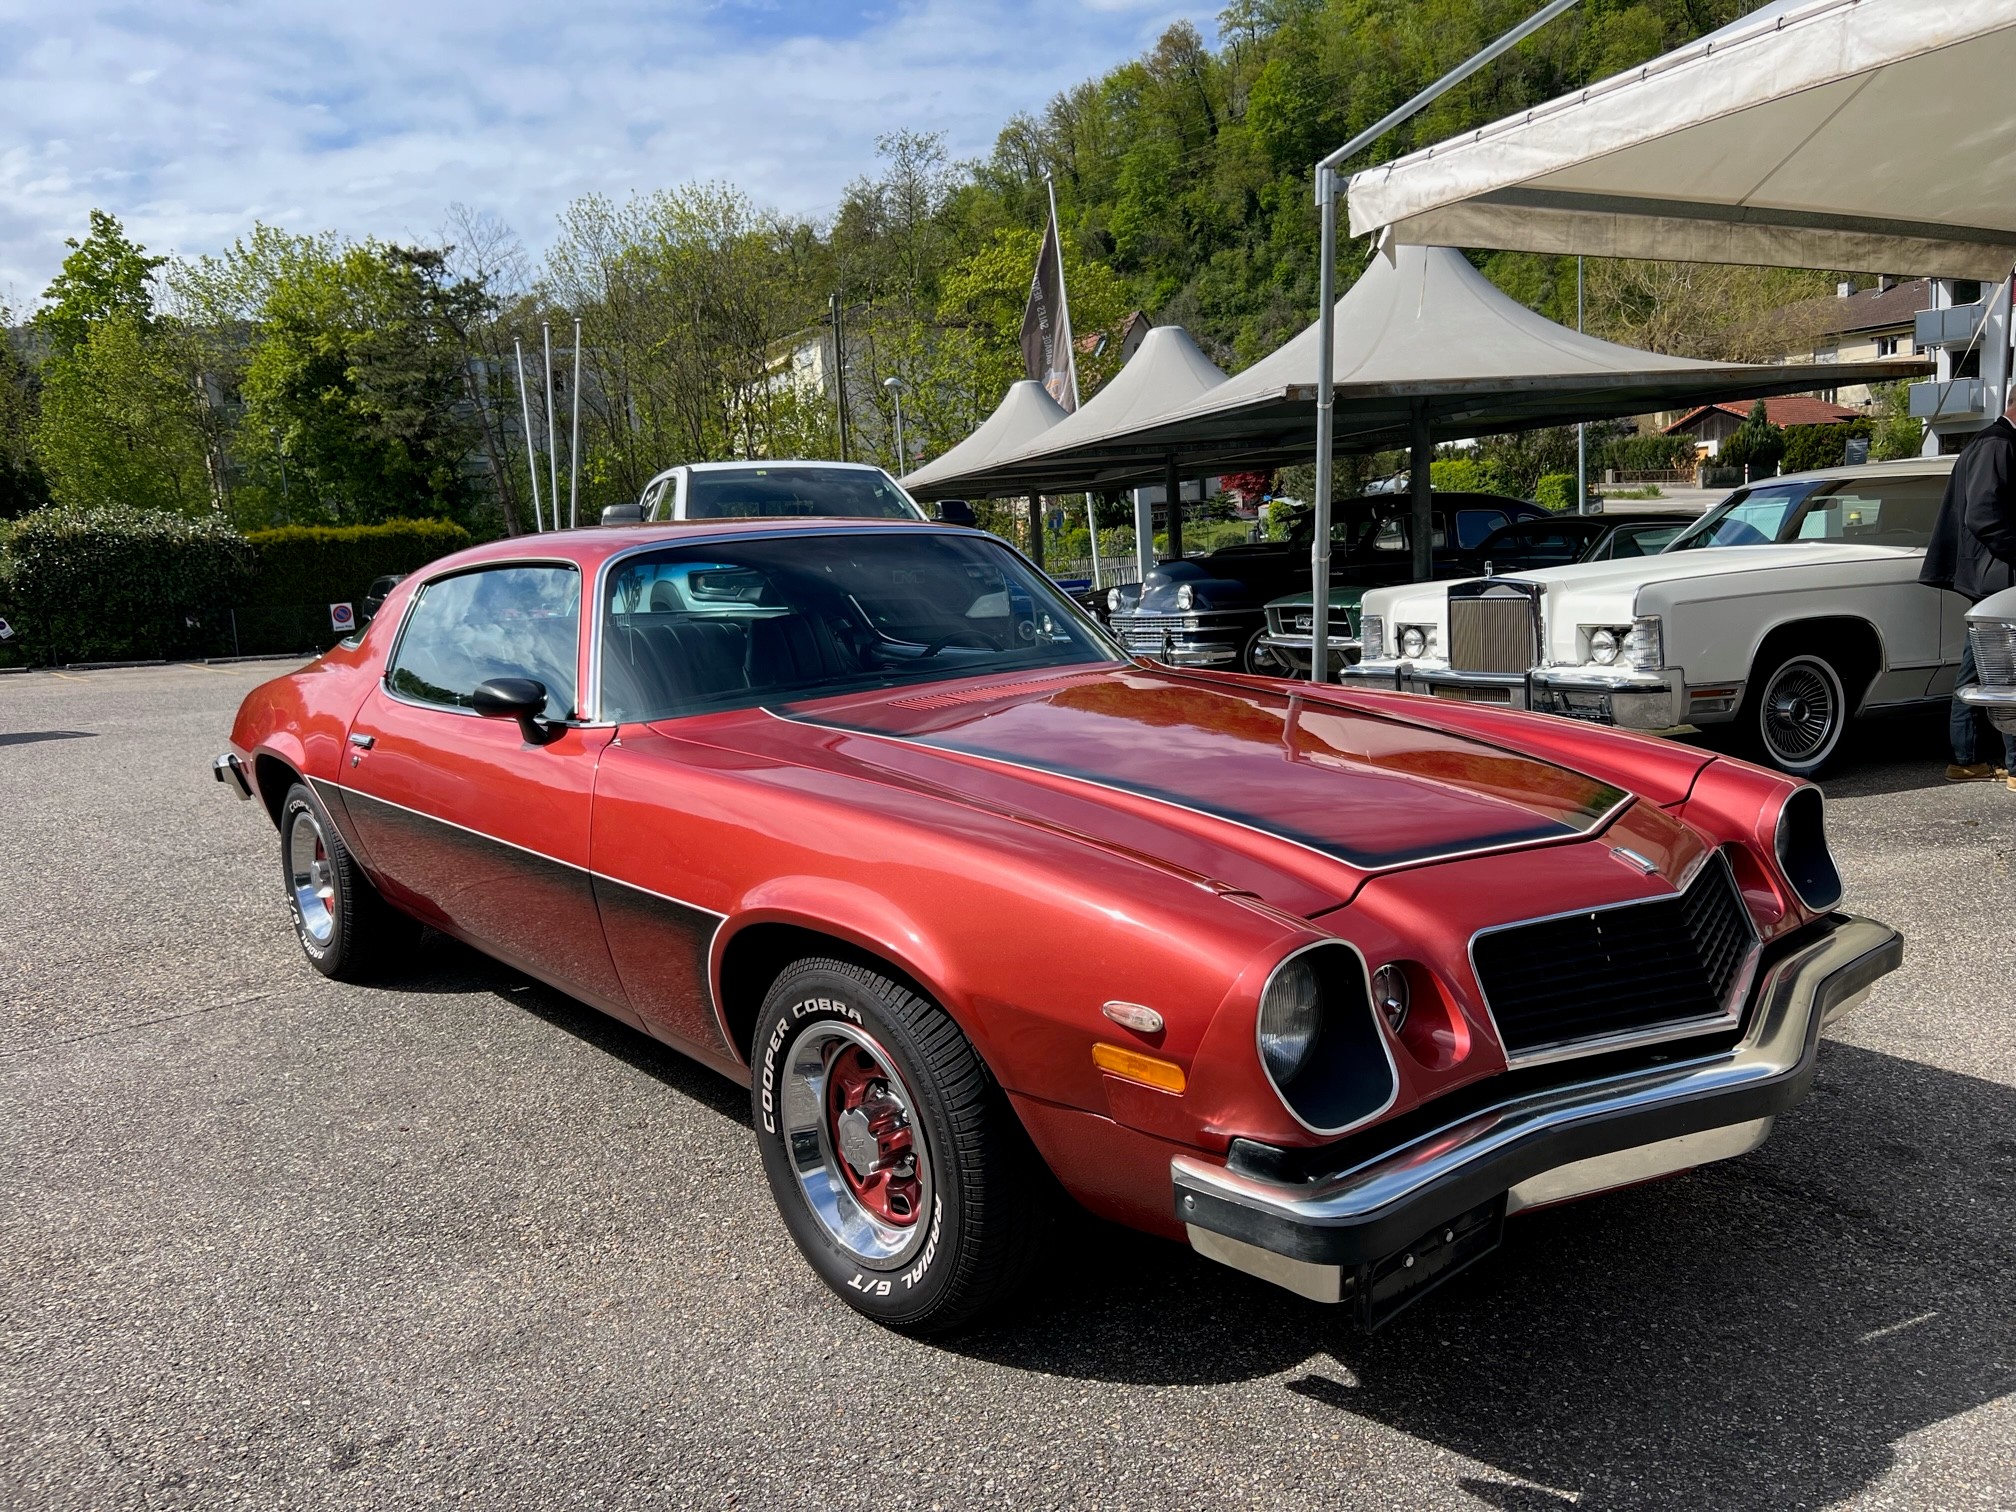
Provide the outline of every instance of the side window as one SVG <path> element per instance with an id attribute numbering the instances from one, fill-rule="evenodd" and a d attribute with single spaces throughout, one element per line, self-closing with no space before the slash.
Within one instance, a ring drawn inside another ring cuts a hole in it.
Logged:
<path id="1" fill-rule="evenodd" d="M 578 572 L 570 567 L 540 565 L 484 568 L 429 582 L 420 591 L 406 621 L 386 678 L 391 691 L 410 700 L 466 709 L 477 684 L 496 677 L 527 677 L 545 684 L 548 694 L 546 718 L 562 721 L 574 715 L 581 592 Z"/>
<path id="2" fill-rule="evenodd" d="M 1456 512 L 1456 528 L 1459 548 L 1466 550 L 1473 549 L 1493 531 L 1507 524 L 1507 516 L 1499 510 L 1465 509 Z"/>

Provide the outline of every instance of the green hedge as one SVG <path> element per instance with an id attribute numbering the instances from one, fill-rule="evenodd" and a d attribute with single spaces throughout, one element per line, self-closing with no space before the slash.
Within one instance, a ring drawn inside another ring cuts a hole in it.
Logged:
<path id="1" fill-rule="evenodd" d="M 1534 500 L 1543 507 L 1556 512 L 1572 511 L 1577 508 L 1576 489 L 1577 480 L 1575 474 L 1546 474 L 1539 478 Z"/>
<path id="2" fill-rule="evenodd" d="M 337 527 L 286 526 L 251 533 L 246 539 L 257 556 L 258 574 L 242 604 L 255 607 L 309 605 L 349 602 L 360 606 L 371 581 L 382 575 L 408 573 L 471 543 L 471 536 L 463 527 L 443 520 L 395 520 L 381 524 Z"/>
<path id="3" fill-rule="evenodd" d="M 1609 442 L 1601 452 L 1601 465 L 1621 471 L 1678 471 L 1690 469 L 1694 463 L 1696 448 L 1694 438 L 1684 435 L 1645 434 L 1618 438 Z"/>
<path id="4" fill-rule="evenodd" d="M 218 519 L 100 507 L 39 510 L 16 521 L 7 541 L 8 598 L 15 613 L 9 615 L 28 655 L 38 662 L 129 660 L 201 654 L 216 643 L 216 616 L 243 593 L 254 571 L 254 558 L 242 537 Z"/>
<path id="5" fill-rule="evenodd" d="M 1852 437 L 1870 437 L 1874 427 L 1869 420 L 1859 419 L 1845 423 L 1789 426 L 1784 428 L 1785 447 L 1781 467 L 1786 474 L 1838 466 L 1844 464 L 1846 441 Z"/>

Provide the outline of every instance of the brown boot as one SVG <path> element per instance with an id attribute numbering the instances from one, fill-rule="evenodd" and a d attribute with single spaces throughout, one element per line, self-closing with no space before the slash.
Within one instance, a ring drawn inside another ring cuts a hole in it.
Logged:
<path id="1" fill-rule="evenodd" d="M 1991 764 L 1983 761 L 1969 765 L 1949 764 L 1946 769 L 1946 781 L 1953 782 L 1989 781 L 2007 775 Z"/>

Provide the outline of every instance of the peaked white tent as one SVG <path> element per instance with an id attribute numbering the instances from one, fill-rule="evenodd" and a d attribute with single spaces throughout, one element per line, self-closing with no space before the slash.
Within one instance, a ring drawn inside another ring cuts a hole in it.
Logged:
<path id="1" fill-rule="evenodd" d="M 1145 421 L 1179 410 L 1227 380 L 1181 326 L 1162 326 L 1151 329 L 1122 369 L 1076 411 L 1039 432 L 1018 448 L 992 448 L 986 457 L 966 457 L 966 448 L 979 439 L 987 427 L 916 475 L 926 497 L 1012 493 L 1085 487 L 1098 472 L 1107 471 Z M 1151 471 L 1160 471 L 1166 447 L 1142 453 L 1141 464 Z M 903 483 L 917 493 L 910 478 Z"/>
<path id="2" fill-rule="evenodd" d="M 1406 243 L 1999 279 L 2016 263 L 2016 112 L 2007 102 L 2016 74 L 2016 7 L 2007 0 L 1777 0 L 1709 36 L 1611 80 L 1350 177 L 1347 194 L 1352 235 L 1380 232 Z"/>
<path id="3" fill-rule="evenodd" d="M 984 471 L 991 462 L 1023 450 L 1066 418 L 1067 413 L 1038 381 L 1026 379 L 1013 383 L 994 412 L 970 435 L 936 459 L 898 480 L 911 494 L 928 499 L 959 497 L 969 492 L 983 495 L 1016 492 L 1014 488 L 959 486 Z"/>

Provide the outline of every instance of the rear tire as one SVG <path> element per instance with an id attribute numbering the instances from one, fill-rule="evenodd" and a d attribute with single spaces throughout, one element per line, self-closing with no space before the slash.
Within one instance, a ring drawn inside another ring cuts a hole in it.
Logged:
<path id="1" fill-rule="evenodd" d="M 1792 775 L 1811 778 L 1820 772 L 1836 754 L 1852 713 L 1847 683 L 1834 663 L 1809 645 L 1792 643 L 1764 649 L 1753 668 L 1736 721 L 1728 729 L 1742 752 L 1751 759 Z"/>
<path id="2" fill-rule="evenodd" d="M 325 807 L 309 786 L 297 781 L 285 792 L 280 813 L 281 862 L 284 887 L 296 936 L 311 965 L 332 979 L 356 982 L 376 979 L 403 962 L 420 936 L 421 925 L 387 905 L 349 852 Z"/>
<path id="3" fill-rule="evenodd" d="M 1051 1212 L 1045 1175 L 1005 1096 L 958 1027 L 938 1006 L 861 963 L 807 958 L 787 967 L 767 993 L 753 1040 L 752 1113 L 765 1173 L 787 1230 L 816 1273 L 850 1307 L 885 1326 L 920 1334 L 952 1331 L 1003 1305 L 1026 1283 Z"/>

